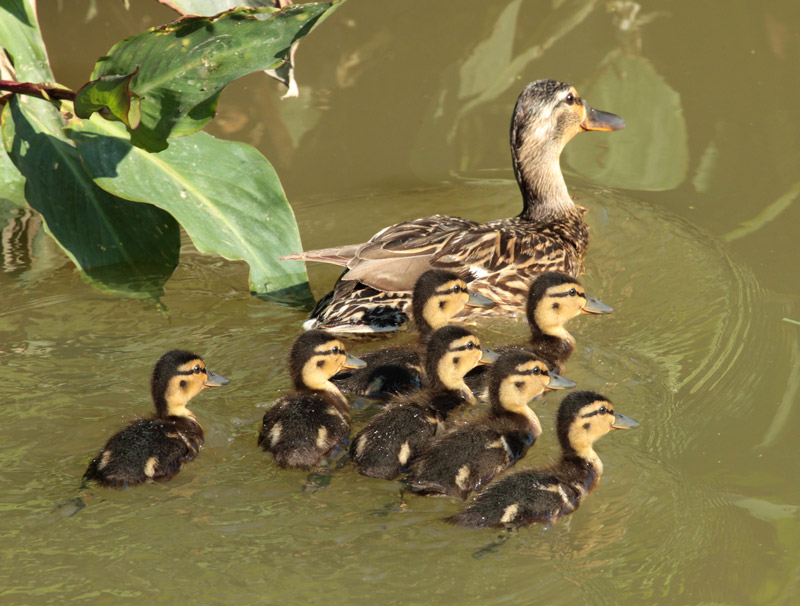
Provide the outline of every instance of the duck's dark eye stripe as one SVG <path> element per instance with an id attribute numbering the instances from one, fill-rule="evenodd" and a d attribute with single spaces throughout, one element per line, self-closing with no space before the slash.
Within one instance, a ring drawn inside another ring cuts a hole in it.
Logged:
<path id="1" fill-rule="evenodd" d="M 570 296 L 575 296 L 570 294 L 570 292 L 567 292 L 563 293 L 554 293 L 548 296 L 550 296 L 556 298 L 562 298 Z M 586 298 L 585 297 L 585 292 L 575 290 L 575 294 L 578 296 Z"/>
<path id="2" fill-rule="evenodd" d="M 600 413 L 600 410 L 596 410 L 592 412 L 582 415 L 581 418 L 588 418 L 596 415 Z"/>
<path id="3" fill-rule="evenodd" d="M 184 371 L 176 371 L 175 374 L 178 375 L 189 375 L 202 373 L 207 374 L 207 370 L 204 368 L 200 367 Z"/>
<path id="4" fill-rule="evenodd" d="M 480 349 L 480 345 L 470 342 L 466 344 L 458 347 L 452 347 L 447 350 L 450 352 L 465 351 L 469 349 Z"/>
<path id="5" fill-rule="evenodd" d="M 321 355 L 321 356 L 333 354 L 337 354 L 345 355 L 346 353 L 344 349 L 340 347 L 336 346 L 328 350 L 320 351 L 316 351 L 314 355 Z"/>

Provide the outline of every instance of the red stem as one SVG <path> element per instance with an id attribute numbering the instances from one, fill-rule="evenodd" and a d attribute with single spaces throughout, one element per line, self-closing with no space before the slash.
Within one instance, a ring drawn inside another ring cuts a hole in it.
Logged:
<path id="1" fill-rule="evenodd" d="M 0 90 L 4 90 L 19 94 L 23 94 L 36 97 L 47 100 L 52 99 L 64 99 L 74 101 L 75 97 L 75 92 L 67 89 L 48 86 L 43 84 L 39 84 L 26 82 L 20 82 L 0 80 Z"/>

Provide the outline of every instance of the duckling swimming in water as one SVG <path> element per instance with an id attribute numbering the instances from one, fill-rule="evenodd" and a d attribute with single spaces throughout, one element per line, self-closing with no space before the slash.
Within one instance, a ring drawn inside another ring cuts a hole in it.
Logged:
<path id="1" fill-rule="evenodd" d="M 531 333 L 530 342 L 496 348 L 498 353 L 514 349 L 529 351 L 547 363 L 549 367 L 557 373 L 562 372 L 565 363 L 575 349 L 575 339 L 565 328 L 566 322 L 579 315 L 586 314 L 610 314 L 613 309 L 594 298 L 586 295 L 585 290 L 578 280 L 562 272 L 547 272 L 534 279 L 527 297 L 526 314 Z M 475 393 L 480 393 L 486 386 L 486 369 L 479 367 L 470 372 L 466 378 L 466 382 Z"/>
<path id="2" fill-rule="evenodd" d="M 499 473 L 511 466 L 524 456 L 541 433 L 541 425 L 535 412 L 528 407 L 528 403 L 546 391 L 573 387 L 575 383 L 550 372 L 546 364 L 531 353 L 519 350 L 511 350 L 502 354 L 490 368 L 489 375 L 490 413 L 436 440 L 410 465 L 409 484 L 411 491 L 423 495 L 445 495 L 466 498 L 470 492 L 486 485 Z"/>
<path id="3" fill-rule="evenodd" d="M 468 291 L 466 282 L 451 272 L 443 270 L 428 270 L 420 276 L 415 285 L 412 297 L 413 318 L 418 330 L 417 346 L 393 347 L 371 352 L 362 357 L 367 366 L 362 369 L 340 372 L 331 381 L 344 392 L 376 398 L 389 396 L 422 388 L 423 378 L 421 355 L 434 331 L 444 326 L 466 306 L 492 306 L 492 301 L 480 295 Z"/>
<path id="4" fill-rule="evenodd" d="M 497 220 L 482 224 L 458 217 L 436 215 L 412 220 L 390 226 L 376 233 L 368 242 L 289 255 L 283 258 L 331 263 L 344 266 L 345 270 L 330 293 L 318 302 L 307 323 L 308 328 L 322 328 L 335 332 L 376 332 L 394 330 L 406 322 L 411 292 L 417 277 L 427 269 L 436 268 L 453 271 L 466 281 L 470 289 L 495 301 L 497 306 L 480 312 L 515 315 L 521 309 L 533 278 L 542 272 L 556 270 L 577 276 L 581 273 L 588 242 L 588 227 L 583 217 L 585 209 L 573 203 L 564 180 L 559 161 L 562 150 L 576 134 L 587 131 L 610 131 L 624 128 L 625 122 L 616 115 L 592 109 L 569 84 L 552 80 L 540 80 L 526 85 L 517 100 L 512 117 L 510 139 L 514 172 L 523 198 L 523 208 L 519 216 Z M 472 309 L 463 311 L 462 315 L 476 313 Z"/>
<path id="5" fill-rule="evenodd" d="M 349 404 L 340 391 L 329 379 L 342 368 L 359 368 L 364 366 L 364 362 L 346 353 L 344 344 L 329 333 L 319 330 L 312 330 L 302 334 L 294 341 L 289 358 L 289 370 L 296 391 L 280 398 L 265 412 L 257 443 L 266 451 L 271 452 L 280 467 L 307 469 L 316 466 L 329 456 L 343 441 L 350 432 Z"/>
<path id="6" fill-rule="evenodd" d="M 177 474 L 186 463 L 196 457 L 205 440 L 203 430 L 195 416 L 187 407 L 189 401 L 207 387 L 224 385 L 228 383 L 227 379 L 208 370 L 200 357 L 187 351 L 173 350 L 163 355 L 155 365 L 151 383 L 151 392 L 157 414 L 152 418 L 136 420 L 110 438 L 105 446 L 90 463 L 84 475 L 84 480 L 93 480 L 105 486 L 117 488 L 131 486 L 150 480 L 166 480 Z"/>
<path id="7" fill-rule="evenodd" d="M 390 480 L 396 478 L 407 464 L 433 439 L 451 411 L 468 402 L 474 402 L 474 396 L 463 381 L 465 373 L 479 363 L 491 363 L 497 356 L 492 352 L 482 349 L 478 338 L 463 327 L 450 325 L 437 330 L 430 339 L 426 352 L 425 366 L 429 387 L 412 395 L 396 397 L 357 434 L 350 445 L 350 455 L 357 470 L 363 475 Z"/>
<path id="8" fill-rule="evenodd" d="M 459 525 L 473 527 L 519 527 L 535 522 L 549 524 L 577 509 L 584 497 L 595 488 L 603 472 L 603 465 L 593 447 L 595 441 L 613 429 L 637 428 L 639 424 L 614 410 L 613 404 L 605 397 L 590 391 L 577 391 L 566 396 L 559 407 L 557 418 L 557 431 L 562 450 L 561 460 L 553 466 L 543 469 L 522 471 L 509 475 L 492 485 L 461 512 L 450 517 L 446 521 Z"/>

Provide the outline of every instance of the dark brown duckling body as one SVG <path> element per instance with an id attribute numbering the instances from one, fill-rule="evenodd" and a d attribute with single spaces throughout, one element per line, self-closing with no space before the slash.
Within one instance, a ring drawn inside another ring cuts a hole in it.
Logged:
<path id="1" fill-rule="evenodd" d="M 550 369 L 557 373 L 561 373 L 567 360 L 575 349 L 575 338 L 565 329 L 565 324 L 574 317 L 584 314 L 610 314 L 613 309 L 594 298 L 586 295 L 585 290 L 578 280 L 562 272 L 548 272 L 539 276 L 533 281 L 528 296 L 526 308 L 526 316 L 531 333 L 530 342 L 506 346 L 496 348 L 499 354 L 512 350 L 528 351 L 547 364 Z M 466 378 L 467 385 L 476 393 L 480 394 L 486 387 L 487 375 L 486 369 L 479 367 L 470 372 Z"/>
<path id="2" fill-rule="evenodd" d="M 536 522 L 549 524 L 577 509 L 582 501 L 596 486 L 603 472 L 602 463 L 592 447 L 594 441 L 611 430 L 639 427 L 636 422 L 615 411 L 609 400 L 595 392 L 579 391 L 566 396 L 559 407 L 557 423 L 558 435 L 562 448 L 561 460 L 549 468 L 523 471 L 511 474 L 493 484 L 461 512 L 447 519 L 451 523 L 472 527 L 518 527 Z"/>
<path id="3" fill-rule="evenodd" d="M 545 390 L 574 386 L 572 382 L 550 373 L 546 364 L 528 352 L 511 350 L 500 356 L 490 369 L 489 378 L 490 410 L 488 414 L 435 440 L 419 457 L 410 468 L 409 485 L 412 492 L 423 495 L 443 495 L 466 498 L 471 491 L 484 487 L 499 473 L 511 466 L 524 456 L 540 434 L 541 428 L 538 417 L 528 406 L 528 402 L 541 395 Z"/>
<path id="4" fill-rule="evenodd" d="M 360 360 L 348 355 L 342 342 L 325 331 L 312 330 L 304 333 L 297 338 L 290 353 L 289 368 L 296 391 L 277 400 L 274 405 L 265 412 L 258 438 L 258 445 L 273 455 L 279 466 L 286 468 L 311 469 L 328 459 L 347 437 L 350 431 L 349 408 L 347 401 L 336 386 L 328 380 L 342 367 L 355 367 L 364 364 Z"/>
<path id="5" fill-rule="evenodd" d="M 419 332 L 416 346 L 404 346 L 387 348 L 365 354 L 362 358 L 366 364 L 365 368 L 343 371 L 333 377 L 332 381 L 342 392 L 382 399 L 395 395 L 421 389 L 424 383 L 424 376 L 422 355 L 433 332 L 444 326 L 467 305 L 474 306 L 491 306 L 492 302 L 484 297 L 468 292 L 466 283 L 451 272 L 440 270 L 428 270 L 420 276 L 415 285 L 412 297 L 413 319 Z"/>
<path id="6" fill-rule="evenodd" d="M 357 470 L 363 475 L 390 480 L 396 478 L 401 472 L 438 432 L 442 431 L 442 425 L 452 411 L 467 402 L 474 402 L 474 397 L 464 383 L 463 378 L 467 371 L 482 360 L 489 361 L 494 355 L 481 349 L 479 340 L 466 329 L 455 326 L 447 326 L 436 331 L 430 340 L 426 353 L 426 371 L 431 383 L 429 387 L 413 395 L 398 397 L 392 400 L 385 410 L 377 414 L 354 438 L 350 447 L 350 455 Z"/>
<path id="7" fill-rule="evenodd" d="M 568 83 L 539 79 L 523 88 L 514 109 L 510 135 L 513 168 L 523 199 L 523 209 L 519 215 L 482 224 L 462 218 L 438 215 L 411 220 L 384 228 L 365 243 L 295 254 L 283 258 L 338 264 L 346 268 L 332 290 L 315 308 L 306 326 L 338 332 L 372 332 L 396 329 L 407 321 L 413 284 L 421 273 L 432 268 L 451 270 L 467 282 L 470 289 L 493 300 L 497 305 L 480 313 L 517 315 L 523 306 L 531 281 L 542 272 L 557 270 L 576 276 L 581 273 L 588 242 L 588 227 L 583 217 L 585 210 L 572 202 L 558 160 L 564 147 L 576 134 L 589 130 L 609 131 L 624 128 L 624 123 L 619 117 L 592 109 Z M 462 311 L 462 316 L 473 315 L 475 310 Z"/>
<path id="8" fill-rule="evenodd" d="M 174 350 L 163 355 L 155 366 L 151 384 L 151 393 L 156 407 L 156 417 L 136 420 L 110 438 L 105 446 L 90 463 L 84 475 L 85 480 L 95 481 L 104 486 L 118 488 L 136 485 L 151 480 L 166 480 L 178 473 L 185 464 L 195 458 L 204 442 L 204 432 L 196 418 L 186 406 L 191 398 L 207 387 L 227 384 L 228 380 L 207 370 L 201 357 L 186 351 Z"/>

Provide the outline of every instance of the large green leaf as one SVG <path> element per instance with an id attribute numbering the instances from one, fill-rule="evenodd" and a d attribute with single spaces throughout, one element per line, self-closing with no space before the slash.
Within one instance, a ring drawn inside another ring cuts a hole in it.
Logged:
<path id="1" fill-rule="evenodd" d="M 14 64 L 17 81 L 23 82 L 30 81 L 39 83 L 50 82 L 54 80 L 42 39 L 35 13 L 35 0 L 0 0 L 0 45 L 7 50 Z"/>
<path id="2" fill-rule="evenodd" d="M 104 121 L 93 115 L 92 120 L 74 121 L 68 131 L 76 144 L 86 167 L 98 185 L 115 195 L 156 205 L 170 212 L 181 224 L 200 251 L 217 253 L 229 259 L 243 259 L 250 265 L 250 290 L 259 293 L 275 293 L 307 282 L 304 263 L 298 262 L 277 262 L 277 257 L 302 249 L 293 213 L 286 199 L 277 175 L 267 160 L 254 148 L 246 144 L 217 139 L 204 132 L 171 141 L 169 148 L 155 155 L 132 146 L 122 124 Z"/>
<path id="3" fill-rule="evenodd" d="M 43 216 L 46 228 L 73 261 L 91 279 L 116 289 L 157 290 L 177 266 L 180 244 L 179 226 L 169 214 L 154 206 L 138 204 L 109 194 L 94 183 L 83 167 L 74 144 L 63 134 L 64 123 L 59 113 L 49 102 L 30 97 L 13 96 L 2 113 L 3 141 L 11 159 L 26 179 L 25 193 L 28 203 Z"/>
<path id="4" fill-rule="evenodd" d="M 9 158 L 4 148 L 0 147 L 0 210 L 8 208 L 21 207 L 25 206 L 24 187 L 25 183 L 25 179 Z"/>
<path id="5" fill-rule="evenodd" d="M 267 8 L 237 8 L 213 17 L 190 16 L 161 27 L 152 29 L 115 45 L 106 57 L 99 60 L 92 74 L 93 79 L 109 75 L 123 75 L 139 69 L 131 84 L 131 90 L 141 97 L 141 124 L 130 133 L 133 144 L 155 152 L 166 149 L 168 137 L 187 135 L 197 131 L 213 119 L 219 94 L 229 82 L 254 71 L 276 67 L 286 58 L 292 45 L 340 5 L 340 1 L 289 6 L 279 11 Z"/>

